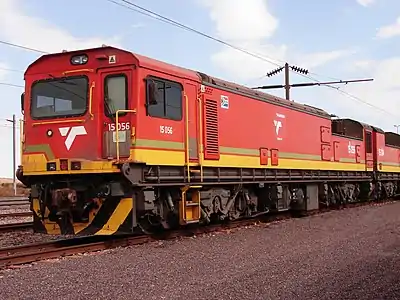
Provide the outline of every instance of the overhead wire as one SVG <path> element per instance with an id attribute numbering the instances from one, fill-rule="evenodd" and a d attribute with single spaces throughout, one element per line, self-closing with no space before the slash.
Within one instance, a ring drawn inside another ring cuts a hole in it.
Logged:
<path id="1" fill-rule="evenodd" d="M 4 82 L 0 82 L 0 85 L 13 87 L 24 88 L 24 86 L 22 85 L 13 84 Z"/>
<path id="2" fill-rule="evenodd" d="M 22 49 L 39 53 L 45 54 L 49 54 L 49 53 L 44 51 L 29 47 L 20 45 L 5 41 L 1 40 L 0 39 L 0 44 L 8 45 L 9 46 L 18 48 Z"/>
<path id="3" fill-rule="evenodd" d="M 272 64 L 279 67 L 282 66 L 276 62 L 283 62 L 282 60 L 270 58 L 264 55 L 256 54 L 227 42 L 219 38 L 217 38 L 188 26 L 148 9 L 127 0 L 120 0 L 130 6 L 125 5 L 119 2 L 112 0 L 105 0 L 130 10 L 149 17 L 182 29 L 195 33 L 212 40 L 256 58 Z M 364 104 L 377 109 L 386 113 L 392 114 L 360 98 L 331 85 L 324 84 L 325 87 L 332 88 L 345 95 Z M 41 50 L 5 41 L 0 40 L 0 44 L 4 44 L 10 46 L 18 48 L 43 54 L 48 54 L 48 52 Z M 298 73 L 290 69 L 290 71 L 300 76 L 320 82 L 316 79 L 308 75 L 304 74 Z M 9 83 L 0 82 L 0 85 L 23 88 L 23 86 Z M 22 71 L 3 68 L 0 69 L 17 72 L 22 72 Z M 318 76 L 322 76 L 322 75 L 312 72 L 308 73 Z M 335 77 L 328 77 L 333 79 Z"/>
<path id="4" fill-rule="evenodd" d="M 234 45 L 227 42 L 221 39 L 217 38 L 188 26 L 157 13 L 138 5 L 126 0 L 120 0 L 123 2 L 134 7 L 130 7 L 116 1 L 112 0 L 105 0 L 107 1 L 136 12 L 149 17 L 177 27 L 197 34 L 227 46 L 237 50 L 251 56 L 262 60 L 280 67 L 280 66 L 276 61 L 280 61 L 253 53 L 247 50 Z"/>
<path id="5" fill-rule="evenodd" d="M 105 0 L 130 10 L 149 17 L 174 26 L 197 34 L 212 40 L 239 51 L 256 58 L 280 67 L 283 67 L 276 62 L 284 63 L 282 60 L 270 58 L 263 55 L 259 55 L 251 52 L 247 50 L 234 45 L 223 40 L 202 32 L 172 19 L 164 16 L 149 9 L 143 7 L 130 1 L 126 0 L 120 0 L 123 2 L 131 6 L 128 6 L 114 0 Z M 342 94 L 351 98 L 352 99 L 367 105 L 371 107 L 394 116 L 393 114 L 362 99 L 347 92 L 340 89 L 340 87 L 336 87 L 331 85 L 323 84 L 325 85 L 320 84 L 326 87 L 335 89 Z M 309 79 L 315 80 L 316 82 L 320 82 L 320 81 L 308 75 L 299 73 L 294 71 L 290 69 L 291 72 Z M 331 78 L 337 80 L 341 80 L 330 76 L 323 76 L 314 72 L 308 72 L 313 75 Z"/>

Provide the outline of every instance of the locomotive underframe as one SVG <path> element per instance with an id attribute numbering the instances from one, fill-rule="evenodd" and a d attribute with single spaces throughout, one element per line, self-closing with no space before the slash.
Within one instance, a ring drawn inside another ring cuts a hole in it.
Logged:
<path id="1" fill-rule="evenodd" d="M 73 222 L 89 222 L 88 213 L 97 209 L 99 199 L 105 203 L 115 203 L 124 198 L 132 198 L 132 213 L 129 217 L 129 225 L 122 219 L 126 229 L 132 231 L 139 226 L 145 233 L 156 228 L 170 229 L 180 225 L 179 211 L 182 200 L 182 188 L 187 187 L 196 186 L 200 186 L 200 217 L 199 222 L 206 224 L 211 222 L 253 217 L 271 212 L 284 210 L 301 211 L 315 210 L 320 208 L 354 202 L 384 199 L 397 196 L 399 188 L 400 174 L 346 171 L 300 170 L 238 168 L 220 168 L 204 167 L 201 175 L 196 168 L 189 169 L 190 179 L 187 167 L 149 166 L 143 164 L 123 163 L 121 167 L 121 173 L 102 175 L 98 174 L 38 176 L 31 178 L 31 199 L 39 199 L 43 216 L 46 208 L 49 212 L 47 218 L 60 226 L 61 233 L 74 234 Z M 103 218 L 109 218 L 112 213 L 106 213 Z M 45 220 L 36 218 L 36 223 Z"/>

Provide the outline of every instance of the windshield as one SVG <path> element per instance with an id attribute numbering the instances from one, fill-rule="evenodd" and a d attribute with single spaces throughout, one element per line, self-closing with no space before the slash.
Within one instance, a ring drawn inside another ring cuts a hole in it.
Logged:
<path id="1" fill-rule="evenodd" d="M 68 78 L 40 81 L 33 84 L 31 93 L 32 97 L 31 110 L 31 115 L 34 119 L 53 117 L 59 117 L 83 115 L 86 112 L 88 99 L 88 79 L 85 77 L 76 77 L 72 78 Z"/>

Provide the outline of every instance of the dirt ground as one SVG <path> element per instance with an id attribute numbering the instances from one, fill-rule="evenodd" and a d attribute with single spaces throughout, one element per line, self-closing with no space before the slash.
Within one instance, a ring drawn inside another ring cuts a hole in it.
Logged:
<path id="1" fill-rule="evenodd" d="M 13 181 L 12 179 L 8 178 L 0 178 L 0 197 L 9 197 L 14 196 Z M 23 184 L 17 180 L 17 195 L 20 196 L 28 196 L 29 194 L 29 189 L 25 188 Z"/>

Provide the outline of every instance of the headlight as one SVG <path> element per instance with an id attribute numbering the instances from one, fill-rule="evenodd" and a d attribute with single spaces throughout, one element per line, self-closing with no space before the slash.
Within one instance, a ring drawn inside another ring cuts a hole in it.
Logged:
<path id="1" fill-rule="evenodd" d="M 78 55 L 71 57 L 71 64 L 74 65 L 81 65 L 86 64 L 88 60 L 88 56 L 84 54 L 85 55 Z"/>

